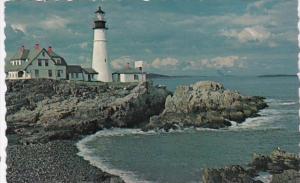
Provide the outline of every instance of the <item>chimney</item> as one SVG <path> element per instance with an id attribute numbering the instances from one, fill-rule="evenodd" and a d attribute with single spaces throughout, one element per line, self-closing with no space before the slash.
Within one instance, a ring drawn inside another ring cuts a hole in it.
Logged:
<path id="1" fill-rule="evenodd" d="M 23 53 L 25 49 L 24 45 L 22 45 L 20 49 L 20 52 Z"/>
<path id="2" fill-rule="evenodd" d="M 49 46 L 48 49 L 48 54 L 52 54 L 53 51 L 51 46 Z"/>
<path id="3" fill-rule="evenodd" d="M 126 69 L 130 69 L 130 64 L 129 61 L 126 65 Z"/>
<path id="4" fill-rule="evenodd" d="M 40 50 L 40 46 L 37 42 L 35 45 L 35 49 L 38 50 Z"/>

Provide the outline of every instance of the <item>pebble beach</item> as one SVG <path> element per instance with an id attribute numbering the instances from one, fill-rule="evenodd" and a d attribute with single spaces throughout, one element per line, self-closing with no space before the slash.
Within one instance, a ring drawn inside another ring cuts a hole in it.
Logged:
<path id="1" fill-rule="evenodd" d="M 7 182 L 32 182 L 30 183 L 39 182 L 56 182 L 54 183 L 63 182 L 65 183 L 70 182 L 100 182 L 119 183 L 124 182 L 117 176 L 111 175 L 102 171 L 99 169 L 94 167 L 77 155 L 78 151 L 75 145 L 76 141 L 54 141 L 43 144 L 20 145 L 14 144 L 9 144 L 7 148 Z"/>

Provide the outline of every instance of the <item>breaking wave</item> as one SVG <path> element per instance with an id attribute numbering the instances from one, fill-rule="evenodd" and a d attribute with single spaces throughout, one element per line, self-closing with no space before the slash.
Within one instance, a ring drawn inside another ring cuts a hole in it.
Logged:
<path id="1" fill-rule="evenodd" d="M 80 156 L 85 160 L 89 161 L 91 165 L 92 165 L 106 172 L 111 174 L 120 176 L 125 182 L 133 183 L 145 183 L 149 182 L 150 183 L 150 181 L 142 180 L 135 175 L 134 172 L 117 169 L 107 163 L 107 161 L 99 156 L 95 155 L 95 150 L 87 145 L 87 143 L 96 139 L 99 137 L 123 136 L 127 135 L 140 134 L 147 134 L 149 135 L 155 133 L 153 132 L 143 132 L 142 130 L 136 129 L 114 129 L 110 130 L 106 129 L 98 132 L 95 134 L 88 136 L 85 138 L 79 141 L 76 145 L 80 152 L 76 154 Z"/>

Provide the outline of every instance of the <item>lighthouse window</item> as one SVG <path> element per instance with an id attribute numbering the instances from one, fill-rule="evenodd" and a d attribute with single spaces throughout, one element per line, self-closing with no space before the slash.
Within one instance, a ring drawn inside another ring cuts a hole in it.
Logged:
<path id="1" fill-rule="evenodd" d="M 106 64 L 106 60 L 105 58 L 105 62 Z"/>

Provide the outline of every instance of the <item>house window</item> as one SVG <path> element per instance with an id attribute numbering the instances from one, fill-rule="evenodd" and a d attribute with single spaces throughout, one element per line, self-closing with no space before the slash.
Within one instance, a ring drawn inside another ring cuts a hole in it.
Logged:
<path id="1" fill-rule="evenodd" d="M 35 70 L 35 77 L 39 77 L 39 70 Z"/>
<path id="2" fill-rule="evenodd" d="M 61 77 L 62 71 L 63 70 L 57 70 L 57 77 Z"/>
<path id="3" fill-rule="evenodd" d="M 52 70 L 48 70 L 48 76 L 51 77 L 52 77 Z"/>
<path id="4" fill-rule="evenodd" d="M 74 78 L 74 73 L 71 73 L 71 78 Z"/>
<path id="5" fill-rule="evenodd" d="M 57 61 L 57 64 L 61 64 L 61 60 L 59 59 L 55 60 Z"/>
<path id="6" fill-rule="evenodd" d="M 76 72 L 76 78 L 80 77 L 79 76 L 78 72 L 77 74 Z"/>
<path id="7" fill-rule="evenodd" d="M 136 74 L 134 74 L 134 80 L 138 80 L 138 75 Z"/>
<path id="8" fill-rule="evenodd" d="M 38 66 L 42 66 L 42 62 L 39 58 L 38 61 Z"/>
<path id="9" fill-rule="evenodd" d="M 49 64 L 49 62 L 46 58 L 45 62 L 45 66 L 48 66 Z"/>
<path id="10" fill-rule="evenodd" d="M 42 56 L 45 57 L 45 52 L 42 52 Z"/>

